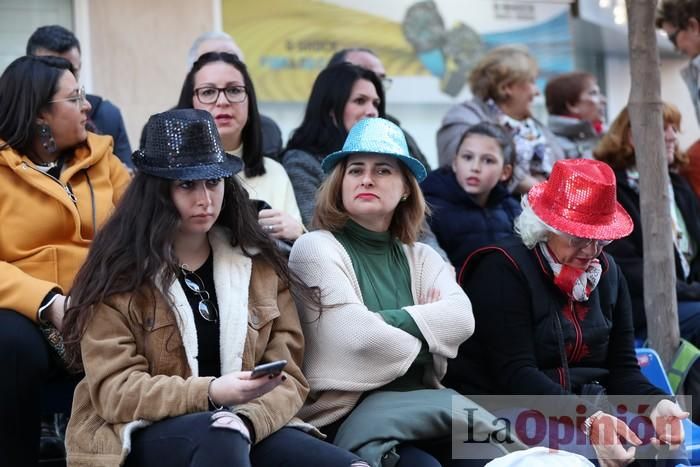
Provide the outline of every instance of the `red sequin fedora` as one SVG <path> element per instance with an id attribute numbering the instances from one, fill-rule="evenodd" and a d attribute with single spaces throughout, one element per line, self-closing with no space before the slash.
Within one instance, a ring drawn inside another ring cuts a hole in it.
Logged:
<path id="1" fill-rule="evenodd" d="M 549 179 L 533 187 L 528 193 L 528 201 L 535 214 L 548 225 L 562 232 L 578 237 L 603 240 L 612 240 L 628 236 L 633 231 L 633 222 L 628 214 L 616 200 L 616 180 L 614 172 L 608 165 L 600 161 L 583 159 L 557 161 L 554 165 Z"/>

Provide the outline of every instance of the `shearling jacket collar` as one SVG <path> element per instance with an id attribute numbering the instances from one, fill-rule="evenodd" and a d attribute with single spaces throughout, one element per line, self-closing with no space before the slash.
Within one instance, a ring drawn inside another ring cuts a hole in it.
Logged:
<path id="1" fill-rule="evenodd" d="M 220 332 L 221 375 L 241 370 L 244 345 L 247 328 L 248 308 L 248 288 L 239 286 L 250 282 L 252 262 L 250 258 L 244 255 L 239 247 L 231 247 L 223 229 L 215 228 L 209 233 L 209 240 L 213 251 L 214 263 L 214 281 L 218 303 Z M 196 328 L 190 305 L 179 281 L 174 279 L 167 292 L 173 301 L 178 318 L 177 322 L 182 338 L 188 362 L 193 376 L 199 376 L 198 365 L 198 344 Z"/>

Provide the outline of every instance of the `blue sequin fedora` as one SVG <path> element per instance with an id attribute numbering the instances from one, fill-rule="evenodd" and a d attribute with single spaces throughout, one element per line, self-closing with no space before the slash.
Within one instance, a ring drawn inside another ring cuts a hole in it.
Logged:
<path id="1" fill-rule="evenodd" d="M 210 113 L 204 110 L 192 109 L 176 109 L 150 116 L 145 128 L 146 136 L 144 146 L 132 154 L 132 160 L 139 171 L 157 177 L 176 180 L 203 180 L 229 177 L 241 170 L 243 164 L 239 157 L 230 156 L 224 151 L 216 125 Z"/>
<path id="2" fill-rule="evenodd" d="M 339 161 L 350 155 L 359 153 L 383 155 L 390 156 L 398 159 L 406 165 L 420 183 L 426 176 L 426 170 L 420 161 L 410 156 L 403 131 L 395 124 L 385 119 L 379 118 L 365 118 L 356 123 L 351 129 L 341 150 L 330 154 L 322 160 L 321 167 L 325 173 L 329 173 Z"/>

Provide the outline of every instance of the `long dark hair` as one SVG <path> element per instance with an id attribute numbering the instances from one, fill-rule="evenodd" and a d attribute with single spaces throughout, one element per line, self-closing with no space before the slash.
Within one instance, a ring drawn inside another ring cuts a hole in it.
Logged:
<path id="1" fill-rule="evenodd" d="M 181 219 L 170 195 L 171 180 L 151 176 L 138 171 L 111 217 L 95 236 L 84 264 L 76 275 L 70 295 L 70 307 L 65 314 L 63 335 L 67 356 L 72 367 L 81 368 L 80 341 L 95 311 L 96 306 L 114 294 L 129 293 L 136 297 L 153 288 L 167 291 L 181 269 L 172 245 Z M 257 221 L 257 213 L 246 192 L 234 176 L 224 179 L 224 194 L 222 210 L 215 224 L 226 228 L 232 245 L 239 246 L 248 257 L 255 251 L 271 266 L 284 283 L 289 284 L 290 291 L 297 303 L 320 307 L 319 290 L 308 288 L 289 271 L 286 260 Z M 170 302 L 166 292 L 165 299 Z"/>
<path id="2" fill-rule="evenodd" d="M 33 155 L 33 144 L 38 135 L 38 128 L 36 121 L 39 113 L 50 106 L 49 102 L 57 92 L 59 80 L 65 71 L 73 72 L 72 64 L 63 58 L 50 56 L 42 57 L 23 56 L 13 61 L 5 70 L 0 77 L 0 139 L 5 142 L 0 144 L 0 151 L 9 147 L 22 154 Z"/>
<path id="3" fill-rule="evenodd" d="M 196 61 L 186 77 L 182 87 L 177 108 L 193 108 L 194 90 L 194 78 L 196 73 L 207 64 L 218 62 L 223 62 L 231 65 L 239 71 L 243 77 L 247 95 L 248 111 L 248 117 L 247 122 L 242 131 L 243 152 L 242 159 L 244 163 L 244 172 L 247 177 L 253 177 L 265 174 L 262 141 L 262 132 L 260 118 L 254 86 L 245 64 L 235 55 L 227 52 L 210 52 L 204 54 Z"/>
<path id="4" fill-rule="evenodd" d="M 343 115 L 346 104 L 349 99 L 355 82 L 361 79 L 367 80 L 373 83 L 380 101 L 378 111 L 378 117 L 385 117 L 385 97 L 381 82 L 372 71 L 344 62 L 328 67 L 320 72 L 313 85 L 302 123 L 293 133 L 287 145 L 287 149 L 300 149 L 315 155 L 322 157 L 341 148 L 347 135 L 347 131 L 343 124 Z"/>

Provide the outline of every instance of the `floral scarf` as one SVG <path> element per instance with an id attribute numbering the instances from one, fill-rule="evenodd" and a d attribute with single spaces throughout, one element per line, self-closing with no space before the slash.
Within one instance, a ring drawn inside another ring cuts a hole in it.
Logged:
<path id="1" fill-rule="evenodd" d="M 517 156 L 517 160 L 524 170 L 525 173 L 535 176 L 543 176 L 547 177 L 551 172 L 554 161 L 554 155 L 544 133 L 542 132 L 533 118 L 529 117 L 523 120 L 517 120 L 505 114 L 491 98 L 486 103 L 491 110 L 496 113 L 497 117 L 499 123 L 510 131 L 513 139 Z"/>
<path id="2" fill-rule="evenodd" d="M 563 264 L 559 262 L 544 241 L 537 244 L 553 272 L 555 285 L 569 297 L 578 302 L 583 302 L 588 300 L 590 295 L 597 285 L 600 279 L 602 272 L 602 266 L 597 258 L 592 261 L 588 269 L 584 270 Z"/>

